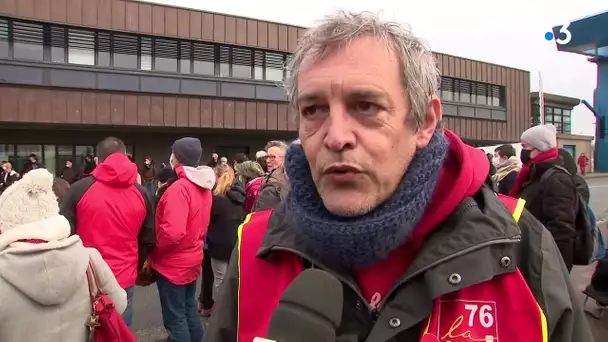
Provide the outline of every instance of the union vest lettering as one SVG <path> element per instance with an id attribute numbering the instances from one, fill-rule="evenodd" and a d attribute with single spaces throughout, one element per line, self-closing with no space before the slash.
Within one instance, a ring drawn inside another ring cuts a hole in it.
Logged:
<path id="1" fill-rule="evenodd" d="M 536 301 L 519 270 L 493 279 L 442 297 L 435 300 L 433 313 L 427 318 L 421 341 L 457 342 L 461 341 L 486 342 L 495 341 L 548 342 L 547 323 L 544 313 Z M 270 259 L 257 258 L 256 254 L 261 246 L 273 209 L 250 213 L 238 230 L 238 249 L 239 277 L 237 330 L 238 342 L 250 342 L 256 337 L 262 337 L 266 334 L 272 313 L 278 305 L 280 297 L 286 288 L 304 269 L 301 258 L 289 252 L 275 252 L 278 257 Z M 525 204 L 525 200 L 499 195 L 500 200 L 512 214 L 516 222 L 521 217 Z M 512 319 L 516 317 L 535 317 L 539 318 L 534 320 Z"/>

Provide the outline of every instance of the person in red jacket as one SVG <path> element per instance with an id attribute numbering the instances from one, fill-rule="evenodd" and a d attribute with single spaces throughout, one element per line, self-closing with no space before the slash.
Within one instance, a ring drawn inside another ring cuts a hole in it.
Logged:
<path id="1" fill-rule="evenodd" d="M 583 153 L 582 152 L 578 158 L 577 163 L 579 165 L 580 171 L 583 176 L 586 174 L 587 167 L 589 163 L 589 158 Z"/>
<path id="2" fill-rule="evenodd" d="M 155 243 L 154 216 L 154 205 L 148 193 L 141 185 L 136 183 L 137 173 L 137 166 L 130 161 L 126 153 L 126 146 L 119 138 L 109 137 L 97 144 L 97 158 L 99 163 L 90 175 L 72 184 L 61 205 L 61 214 L 67 218 L 72 228 L 72 234 L 78 234 L 86 247 L 96 248 L 111 268 L 118 282 L 127 293 L 127 308 L 122 315 L 128 326 L 132 324 L 134 287 L 138 273 Z"/>
<path id="3" fill-rule="evenodd" d="M 185 137 L 174 142 L 170 159 L 170 164 L 174 169 L 178 179 L 169 186 L 161 197 L 157 207 L 156 220 L 156 246 L 150 256 L 148 265 L 157 272 L 157 284 L 161 305 L 163 322 L 171 341 L 186 342 L 200 342 L 203 337 L 203 329 L 197 308 L 196 293 L 196 283 L 201 271 L 201 264 L 203 260 L 203 251 L 204 239 L 209 225 L 212 202 L 212 190 L 216 180 L 213 169 L 207 166 L 199 166 L 202 151 L 201 142 L 197 138 Z"/>

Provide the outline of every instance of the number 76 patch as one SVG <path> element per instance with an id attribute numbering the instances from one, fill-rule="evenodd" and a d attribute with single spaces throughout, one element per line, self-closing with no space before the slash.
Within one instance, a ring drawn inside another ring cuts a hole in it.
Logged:
<path id="1" fill-rule="evenodd" d="M 437 313 L 437 336 L 441 342 L 462 342 L 466 341 L 487 342 L 498 341 L 498 316 L 496 302 L 490 301 L 450 300 L 446 300 L 439 303 L 439 309 Z"/>

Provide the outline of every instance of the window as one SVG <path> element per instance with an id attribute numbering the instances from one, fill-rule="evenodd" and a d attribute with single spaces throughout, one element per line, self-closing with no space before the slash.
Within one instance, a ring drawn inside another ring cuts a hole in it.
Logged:
<path id="1" fill-rule="evenodd" d="M 136 36 L 119 34 L 113 34 L 112 39 L 112 48 L 113 66 L 117 68 L 136 69 L 138 68 L 138 47 L 138 39 Z"/>
<path id="2" fill-rule="evenodd" d="M 104 32 L 98 32 L 97 35 L 96 45 L 97 57 L 97 65 L 105 67 L 111 66 L 111 55 L 112 49 L 111 51 L 112 46 L 111 37 L 110 33 Z"/>
<path id="3" fill-rule="evenodd" d="M 14 154 L 14 145 L 10 144 L 0 144 L 0 161 L 9 161 Z"/>
<path id="4" fill-rule="evenodd" d="M 472 85 L 470 81 L 462 80 L 456 80 L 456 87 L 458 90 L 459 102 L 471 103 L 471 87 Z"/>
<path id="5" fill-rule="evenodd" d="M 255 51 L 254 54 L 254 58 L 253 62 L 254 66 L 254 79 L 260 80 L 264 80 L 264 52 L 262 51 Z"/>
<path id="6" fill-rule="evenodd" d="M 140 46 L 140 63 L 139 67 L 141 70 L 145 70 L 149 71 L 152 70 L 152 65 L 153 61 L 152 56 L 152 39 L 143 37 L 142 36 Z"/>
<path id="7" fill-rule="evenodd" d="M 24 170 L 28 163 L 29 155 L 34 154 L 38 159 L 41 163 L 43 160 L 43 145 L 33 145 L 20 144 L 16 146 L 16 157 L 13 163 L 13 169 L 22 174 Z"/>
<path id="8" fill-rule="evenodd" d="M 273 81 L 282 81 L 284 77 L 284 55 L 279 53 L 269 52 L 265 52 L 265 74 L 266 80 Z"/>
<path id="9" fill-rule="evenodd" d="M 219 46 L 219 76 L 222 77 L 230 77 L 230 47 L 226 46 Z"/>
<path id="10" fill-rule="evenodd" d="M 190 42 L 181 42 L 180 45 L 180 62 L 179 69 L 180 73 L 188 74 L 191 73 L 192 50 L 192 43 Z"/>
<path id="11" fill-rule="evenodd" d="M 42 61 L 44 58 L 43 42 L 44 38 L 42 25 L 13 21 L 13 54 L 14 58 L 18 59 L 37 60 Z"/>
<path id="12" fill-rule="evenodd" d="M 232 50 L 232 77 L 239 78 L 244 78 L 251 79 L 252 75 L 253 57 L 251 49 L 242 48 L 238 48 L 234 47 Z"/>
<path id="13" fill-rule="evenodd" d="M 68 34 L 68 63 L 72 64 L 91 65 L 95 65 L 95 35 L 93 31 L 88 31 L 69 29 Z"/>
<path id="14" fill-rule="evenodd" d="M 44 145 L 43 163 L 45 168 L 51 173 L 55 176 L 57 168 L 56 159 L 56 155 L 55 153 L 56 149 L 56 145 Z"/>
<path id="15" fill-rule="evenodd" d="M 208 75 L 215 75 L 215 56 L 214 45 L 210 44 L 198 43 L 193 43 L 193 71 L 195 74 Z"/>
<path id="16" fill-rule="evenodd" d="M 488 100 L 489 99 L 488 94 L 488 86 L 487 84 L 479 83 L 474 83 L 475 89 L 474 93 L 476 98 L 474 102 L 480 105 L 491 105 Z"/>
<path id="17" fill-rule="evenodd" d="M 67 39 L 65 27 L 53 26 L 45 30 L 47 34 L 45 41 L 45 45 L 50 45 L 50 61 L 54 63 L 66 63 L 66 43 Z"/>
<path id="18" fill-rule="evenodd" d="M 441 98 L 446 101 L 454 101 L 454 80 L 442 76 L 440 90 L 441 88 Z"/>
<path id="19" fill-rule="evenodd" d="M 0 58 L 8 58 L 9 56 L 9 32 L 8 21 L 4 19 L 0 19 Z M 3 145 L 0 145 L 0 149 L 1 147 Z"/>
<path id="20" fill-rule="evenodd" d="M 178 44 L 176 40 L 160 39 L 154 39 L 154 47 L 153 51 L 154 61 L 154 70 L 158 71 L 173 72 L 177 72 L 178 66 L 177 67 Z M 142 70 L 149 70 L 145 69 L 142 65 Z M 142 50 L 142 57 L 144 54 Z"/>
<path id="21" fill-rule="evenodd" d="M 495 107 L 503 107 L 503 109 L 506 105 L 505 104 L 504 87 L 501 86 L 491 85 L 491 94 L 492 100 L 491 105 Z"/>

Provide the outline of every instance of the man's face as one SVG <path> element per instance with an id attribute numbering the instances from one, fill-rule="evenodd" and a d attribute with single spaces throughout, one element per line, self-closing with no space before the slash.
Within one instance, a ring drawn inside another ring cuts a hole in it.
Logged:
<path id="1" fill-rule="evenodd" d="M 216 162 L 218 161 L 219 157 L 219 155 L 215 153 L 213 153 L 212 156 L 212 160 Z"/>
<path id="2" fill-rule="evenodd" d="M 395 191 L 417 150 L 425 147 L 431 138 L 441 114 L 441 104 L 436 95 L 429 99 L 422 126 L 416 131 L 412 117 L 410 101 L 404 90 L 399 62 L 394 53 L 380 40 L 370 37 L 362 37 L 320 60 L 308 57 L 302 63 L 299 77 L 297 100 L 300 121 L 299 136 L 310 166 L 314 182 L 326 208 L 335 215 L 352 216 L 365 214 L 386 200 Z"/>
<path id="3" fill-rule="evenodd" d="M 275 169 L 283 165 L 285 153 L 284 152 L 280 147 L 273 146 L 268 149 L 266 158 L 268 170 L 270 171 Z"/>
<path id="4" fill-rule="evenodd" d="M 36 162 L 36 158 L 32 157 L 29 158 L 30 163 L 35 163 Z"/>
<path id="5" fill-rule="evenodd" d="M 71 168 L 72 166 L 72 162 L 70 161 L 66 161 L 65 166 L 67 168 Z"/>
<path id="6" fill-rule="evenodd" d="M 226 157 L 222 157 L 221 159 L 220 157 L 220 164 L 223 165 L 227 165 L 228 163 L 228 161 Z"/>

